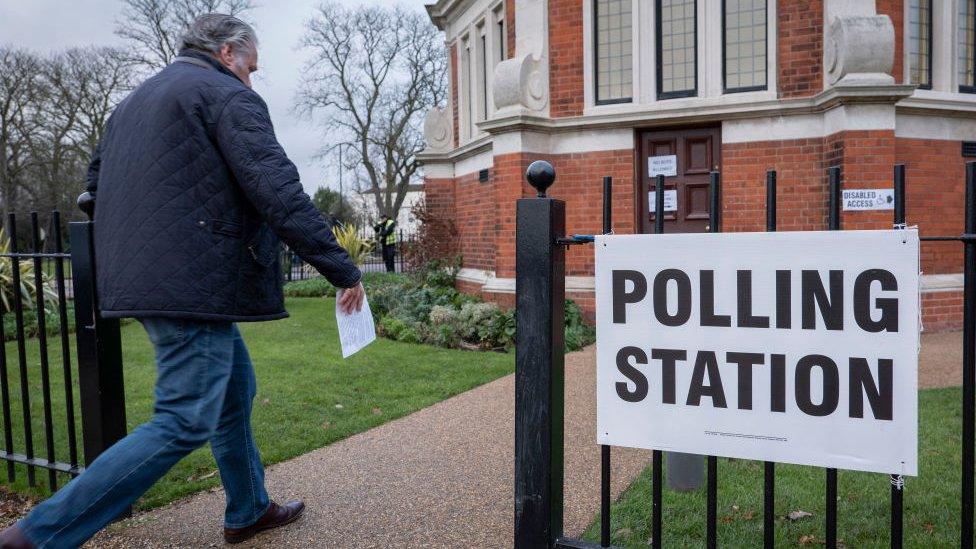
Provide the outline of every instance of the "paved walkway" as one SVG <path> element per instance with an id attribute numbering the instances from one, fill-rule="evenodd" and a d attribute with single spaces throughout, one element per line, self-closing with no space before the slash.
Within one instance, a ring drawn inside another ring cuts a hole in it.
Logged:
<path id="1" fill-rule="evenodd" d="M 245 547 L 510 547 L 513 527 L 514 377 L 510 375 L 395 421 L 267 469 L 267 485 L 273 498 L 303 497 L 308 506 L 305 517 L 286 529 L 264 533 Z M 599 505 L 599 448 L 595 443 L 595 358 L 593 347 L 566 357 L 566 431 L 565 531 L 577 535 L 593 520 Z M 98 547 L 205 547 L 222 544 L 220 532 L 224 493 L 215 489 L 117 525 L 91 543 Z M 649 462 L 650 452 L 615 448 L 613 455 L 613 487 L 615 498 Z"/>

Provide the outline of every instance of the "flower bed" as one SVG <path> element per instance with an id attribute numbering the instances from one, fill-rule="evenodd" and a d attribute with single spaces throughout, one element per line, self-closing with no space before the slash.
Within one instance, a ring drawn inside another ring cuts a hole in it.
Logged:
<path id="1" fill-rule="evenodd" d="M 461 293 L 454 287 L 458 265 L 433 262 L 416 274 L 366 273 L 363 279 L 379 335 L 393 340 L 412 343 L 422 343 L 448 348 L 503 351 L 511 348 L 515 339 L 515 311 L 502 309 L 496 304 L 483 302 L 480 298 Z M 574 351 L 592 343 L 595 338 L 595 330 L 584 322 L 581 309 L 571 300 L 566 300 L 565 335 L 567 351 Z M 302 297 L 335 296 L 335 289 L 323 277 L 288 283 L 285 287 L 285 294 L 290 297 Z"/>

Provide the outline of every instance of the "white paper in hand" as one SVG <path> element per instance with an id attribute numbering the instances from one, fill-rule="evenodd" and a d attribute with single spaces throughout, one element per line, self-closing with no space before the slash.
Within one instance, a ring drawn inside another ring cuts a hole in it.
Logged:
<path id="1" fill-rule="evenodd" d="M 345 314 L 340 310 L 338 302 L 343 290 L 341 290 L 337 295 L 336 311 L 335 311 L 343 358 L 347 358 L 365 347 L 376 339 L 376 332 L 373 319 L 366 296 L 364 295 L 361 311 Z"/>

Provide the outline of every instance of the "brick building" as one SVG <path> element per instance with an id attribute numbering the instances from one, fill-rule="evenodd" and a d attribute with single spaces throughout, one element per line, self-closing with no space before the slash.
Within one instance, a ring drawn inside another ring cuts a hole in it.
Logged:
<path id="1" fill-rule="evenodd" d="M 567 201 L 569 233 L 593 233 L 601 230 L 601 177 L 612 175 L 615 233 L 648 233 L 654 225 L 647 194 L 655 187 L 648 162 L 673 156 L 675 175 L 665 181 L 676 209 L 666 212 L 666 231 L 703 231 L 708 219 L 708 171 L 722 171 L 722 231 L 764 231 L 765 171 L 778 170 L 779 230 L 825 230 L 828 201 L 827 167 L 841 166 L 845 189 L 890 188 L 894 163 L 907 165 L 907 218 L 925 234 L 956 234 L 963 230 L 964 142 L 976 139 L 976 84 L 974 80 L 975 0 L 439 0 L 427 8 L 433 21 L 444 31 L 450 60 L 450 105 L 430 112 L 425 126 L 428 148 L 422 155 L 428 207 L 455 221 L 464 265 L 458 282 L 463 289 L 510 306 L 514 300 L 514 199 L 531 194 L 522 176 L 529 162 L 544 157 L 556 166 L 558 177 L 551 194 Z M 925 243 L 922 249 L 924 323 L 927 330 L 951 329 L 961 323 L 962 247 L 955 243 Z M 576 246 L 567 255 L 567 293 L 589 310 L 593 307 L 592 249 Z M 843 211 L 843 228 L 890 228 L 891 211 Z"/>

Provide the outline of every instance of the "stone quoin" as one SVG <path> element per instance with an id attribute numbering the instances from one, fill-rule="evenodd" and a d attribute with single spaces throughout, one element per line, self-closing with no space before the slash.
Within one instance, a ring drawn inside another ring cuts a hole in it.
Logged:
<path id="1" fill-rule="evenodd" d="M 429 212 L 453 222 L 455 251 L 464 259 L 457 286 L 508 307 L 515 304 L 515 199 L 536 195 L 524 180 L 525 168 L 536 159 L 551 160 L 559 176 L 547 194 L 566 201 L 567 233 L 594 234 L 602 231 L 602 177 L 613 176 L 613 230 L 615 234 L 652 233 L 654 216 L 647 198 L 656 181 L 647 172 L 651 160 L 662 166 L 676 156 L 676 175 L 666 177 L 665 188 L 676 193 L 676 210 L 665 215 L 665 232 L 701 232 L 709 228 L 708 171 L 721 171 L 720 227 L 723 232 L 764 231 L 766 170 L 777 170 L 779 231 L 825 230 L 828 224 L 828 167 L 841 167 L 844 190 L 891 189 L 894 164 L 906 164 L 907 221 L 926 236 L 963 233 L 964 162 L 964 143 L 976 140 L 976 93 L 972 3 L 960 0 L 814 0 L 672 1 L 618 0 L 438 0 L 427 6 L 431 19 L 444 32 L 449 64 L 450 105 L 429 113 L 427 150 L 421 154 Z M 926 243 L 921 247 L 922 319 L 926 332 L 959 328 L 962 320 L 962 247 L 954 243 Z M 593 318 L 593 251 L 575 246 L 566 255 L 566 292 Z M 892 210 L 866 202 L 840 214 L 843 229 L 884 229 L 892 226 Z"/>

